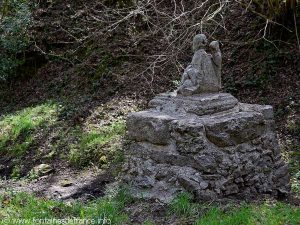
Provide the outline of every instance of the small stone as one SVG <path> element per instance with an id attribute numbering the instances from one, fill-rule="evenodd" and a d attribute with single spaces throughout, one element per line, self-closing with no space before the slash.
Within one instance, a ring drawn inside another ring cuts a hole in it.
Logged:
<path id="1" fill-rule="evenodd" d="M 73 182 L 69 180 L 64 180 L 59 184 L 63 187 L 68 187 L 73 185 Z"/>
<path id="2" fill-rule="evenodd" d="M 217 168 L 217 163 L 215 158 L 211 155 L 201 155 L 197 157 L 195 157 L 195 159 L 200 168 L 202 168 L 203 171 L 210 172 L 215 171 Z"/>
<path id="3" fill-rule="evenodd" d="M 136 185 L 138 185 L 140 187 L 144 188 L 148 188 L 153 187 L 154 183 L 155 183 L 154 179 L 151 178 L 147 176 L 140 176 L 136 178 L 135 181 Z"/>
<path id="4" fill-rule="evenodd" d="M 226 189 L 225 194 L 228 195 L 234 194 L 238 193 L 239 190 L 238 185 L 234 184 L 231 185 L 226 187 Z"/>
<path id="5" fill-rule="evenodd" d="M 239 177 L 235 179 L 235 182 L 238 183 L 243 183 L 244 181 L 242 177 Z"/>
<path id="6" fill-rule="evenodd" d="M 203 188 L 203 190 L 207 188 L 209 185 L 207 182 L 203 181 L 199 183 L 201 184 L 199 185 L 202 190 Z"/>
<path id="7" fill-rule="evenodd" d="M 103 164 L 107 164 L 108 162 L 107 157 L 105 156 L 101 156 L 99 160 L 100 163 Z"/>
<path id="8" fill-rule="evenodd" d="M 288 172 L 288 167 L 287 165 L 283 165 L 283 166 L 277 169 L 274 174 L 274 178 L 275 180 L 285 176 L 287 176 Z"/>
<path id="9" fill-rule="evenodd" d="M 54 172 L 54 170 L 50 165 L 46 164 L 41 164 L 37 166 L 32 169 L 33 173 L 38 176 L 48 175 L 49 174 L 53 172 Z"/>

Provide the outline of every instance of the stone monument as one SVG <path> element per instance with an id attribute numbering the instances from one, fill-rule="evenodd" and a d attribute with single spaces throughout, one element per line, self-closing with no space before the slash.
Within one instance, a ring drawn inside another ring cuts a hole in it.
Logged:
<path id="1" fill-rule="evenodd" d="M 213 92 L 221 90 L 221 62 L 222 62 L 220 49 L 217 41 L 213 41 L 209 46 L 212 54 L 206 53 L 205 48 L 207 44 L 207 37 L 203 34 L 199 34 L 194 37 L 193 43 L 193 47 L 194 55 L 191 63 L 185 70 L 182 77 L 181 84 L 178 90 L 178 94 L 187 95 L 198 94 L 204 92 Z"/>
<path id="2" fill-rule="evenodd" d="M 257 105 L 241 103 L 230 94 L 221 92 L 221 53 L 217 40 L 209 44 L 210 54 L 206 53 L 207 38 L 203 34 L 195 35 L 193 42 L 194 57 L 183 73 L 180 87 L 175 92 L 161 94 L 150 101 L 148 110 L 130 114 L 127 119 L 127 130 L 126 162 L 122 176 L 123 181 L 131 187 L 135 196 L 168 202 L 180 192 L 185 191 L 193 193 L 198 200 L 234 199 L 242 199 L 249 200 L 264 197 L 280 197 L 288 194 L 290 190 L 288 168 L 281 158 L 279 146 L 276 138 L 272 107 L 267 105 Z"/>

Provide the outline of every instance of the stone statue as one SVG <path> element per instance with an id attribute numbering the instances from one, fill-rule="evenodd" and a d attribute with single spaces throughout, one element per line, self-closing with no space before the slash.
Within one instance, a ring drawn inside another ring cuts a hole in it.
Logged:
<path id="1" fill-rule="evenodd" d="M 221 90 L 221 65 L 222 61 L 221 52 L 219 47 L 219 43 L 216 41 L 211 42 L 209 46 L 211 54 L 207 53 L 204 48 L 206 47 L 208 42 L 206 36 L 203 34 L 199 34 L 194 37 L 193 42 L 193 47 L 194 55 L 191 63 L 187 67 L 184 72 L 181 81 L 181 85 L 176 92 L 183 95 L 189 95 L 201 93 L 206 92 L 217 92 Z"/>
<path id="2" fill-rule="evenodd" d="M 291 188 L 288 167 L 281 157 L 280 150 L 276 138 L 275 125 L 272 106 L 247 104 L 238 102 L 236 98 L 230 94 L 220 92 L 221 86 L 221 63 L 222 59 L 218 41 L 213 41 L 208 45 L 205 35 L 199 34 L 194 37 L 193 45 L 194 55 L 192 61 L 183 72 L 181 84 L 177 92 L 162 93 L 149 102 L 149 107 L 146 111 L 135 112 L 129 115 L 126 122 L 127 132 L 127 138 L 125 154 L 126 160 L 120 177 L 124 183 L 130 187 L 131 193 L 135 197 L 168 203 L 181 192 L 191 192 L 199 202 L 221 200 L 255 200 L 268 197 L 272 198 L 288 196 Z M 209 50 L 209 55 L 205 50 L 206 45 Z"/>

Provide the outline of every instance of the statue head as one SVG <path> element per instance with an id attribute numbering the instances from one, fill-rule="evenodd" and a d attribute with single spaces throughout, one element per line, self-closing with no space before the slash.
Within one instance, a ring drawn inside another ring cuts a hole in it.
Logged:
<path id="1" fill-rule="evenodd" d="M 212 41 L 209 46 L 210 50 L 214 52 L 219 52 L 220 51 L 219 42 L 217 41 Z"/>
<path id="2" fill-rule="evenodd" d="M 207 40 L 206 36 L 203 34 L 198 34 L 194 37 L 193 42 L 193 51 L 196 51 L 206 46 L 208 41 Z"/>

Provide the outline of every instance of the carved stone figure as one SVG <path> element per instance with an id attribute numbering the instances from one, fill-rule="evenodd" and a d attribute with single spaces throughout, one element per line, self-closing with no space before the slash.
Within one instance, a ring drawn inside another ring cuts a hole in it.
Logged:
<path id="1" fill-rule="evenodd" d="M 207 45 L 208 42 L 206 36 L 203 34 L 199 34 L 194 37 L 193 42 L 193 47 L 194 55 L 191 63 L 187 67 L 182 75 L 181 84 L 177 91 L 180 94 L 185 95 L 189 95 L 201 93 L 206 92 L 218 92 L 221 88 L 221 62 L 222 62 L 220 49 L 217 41 L 211 42 L 209 46 L 212 54 L 208 54 L 204 49 Z"/>
<path id="2" fill-rule="evenodd" d="M 215 73 L 218 79 L 218 84 L 221 89 L 221 72 L 222 58 L 220 49 L 218 41 L 212 41 L 209 46 L 210 49 L 212 54 L 212 59 L 214 63 L 214 65 Z"/>

